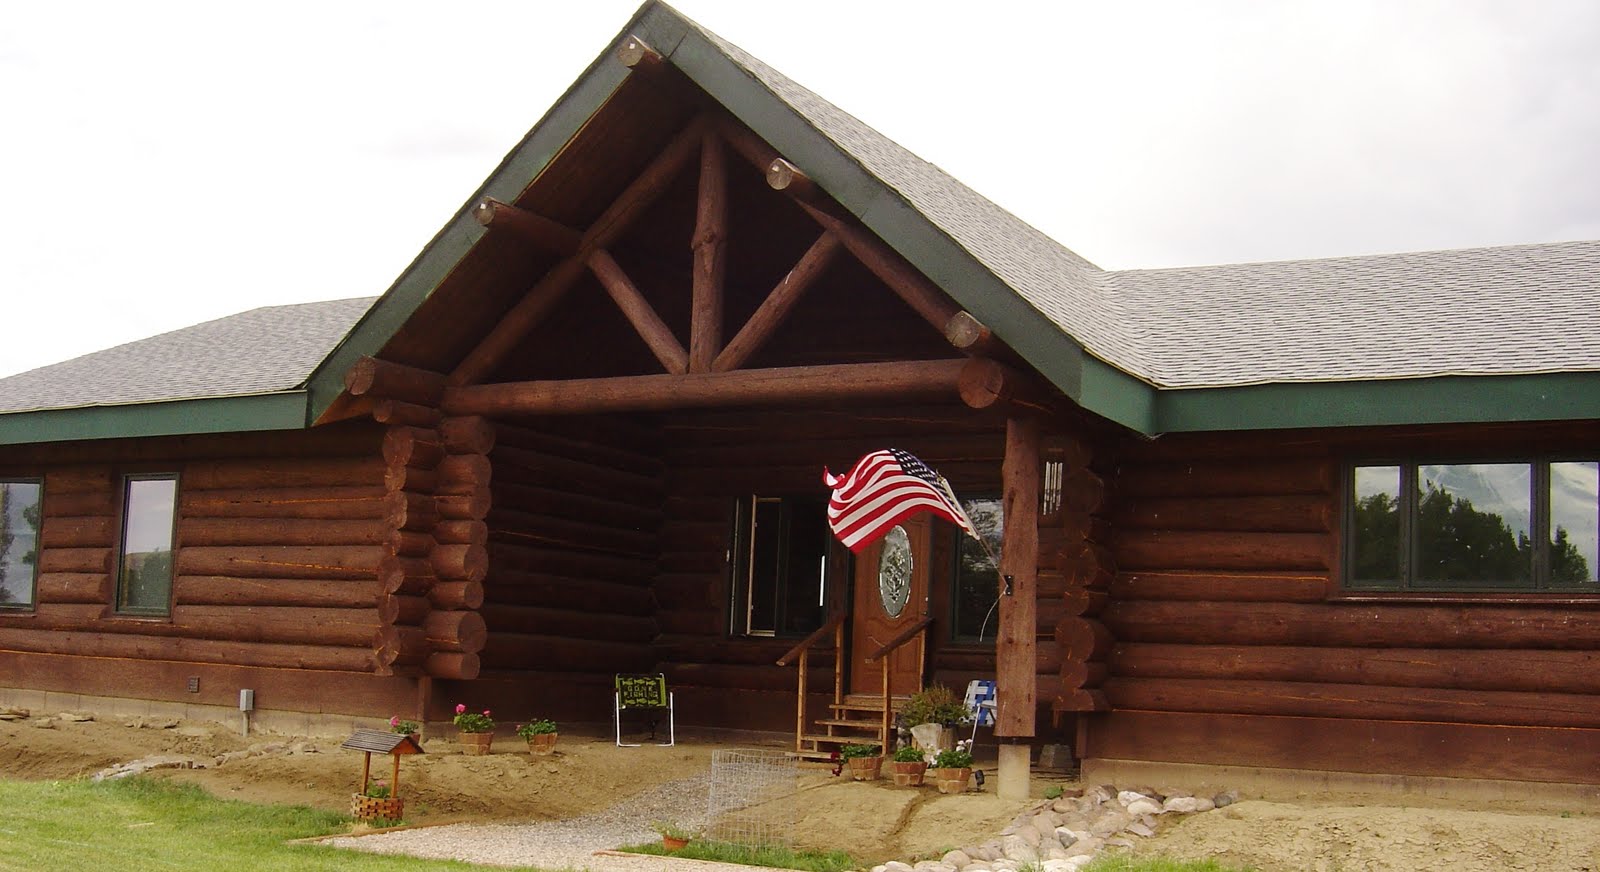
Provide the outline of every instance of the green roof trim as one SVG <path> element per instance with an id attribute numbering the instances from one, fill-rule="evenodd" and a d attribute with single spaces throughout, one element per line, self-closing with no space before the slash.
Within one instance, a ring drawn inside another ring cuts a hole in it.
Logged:
<path id="1" fill-rule="evenodd" d="M 192 434 L 301 429 L 307 426 L 307 391 L 297 390 L 261 394 L 117 405 L 105 405 L 0 414 L 0 444 L 8 444 Z"/>
<path id="2" fill-rule="evenodd" d="M 1157 394 L 1153 430 L 1146 433 L 1418 424 L 1600 419 L 1600 372 L 1525 375 L 1440 377 L 1424 379 L 1263 385 L 1247 387 L 1162 391 Z"/>

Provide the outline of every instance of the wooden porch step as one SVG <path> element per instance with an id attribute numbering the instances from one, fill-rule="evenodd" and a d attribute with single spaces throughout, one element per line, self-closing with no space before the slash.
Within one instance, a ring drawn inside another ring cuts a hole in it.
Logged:
<path id="1" fill-rule="evenodd" d="M 881 717 L 869 720 L 840 718 L 832 719 L 817 719 L 814 723 L 818 726 L 829 726 L 876 731 L 881 729 Z"/>
<path id="2" fill-rule="evenodd" d="M 862 744 L 864 740 L 869 740 L 874 744 L 878 743 L 876 734 L 869 736 L 847 736 L 837 735 L 833 736 L 814 734 L 805 734 L 802 738 L 816 745 L 831 744 L 831 745 Z"/>

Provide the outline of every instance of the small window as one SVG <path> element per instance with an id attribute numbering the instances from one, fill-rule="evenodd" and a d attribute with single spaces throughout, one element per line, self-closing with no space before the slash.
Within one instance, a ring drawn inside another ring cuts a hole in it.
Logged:
<path id="1" fill-rule="evenodd" d="M 952 637 L 955 641 L 993 643 L 998 622 L 998 600 L 1000 584 L 996 564 L 981 542 L 951 527 L 957 541 L 954 549 L 956 564 L 953 575 L 952 616 Z M 962 504 L 974 527 L 997 559 L 1001 552 L 1003 528 L 1003 505 L 1000 498 L 963 499 Z"/>
<path id="2" fill-rule="evenodd" d="M 810 498 L 753 496 L 738 501 L 733 553 L 733 634 L 753 636 L 802 636 L 821 626 L 825 616 L 827 589 L 827 560 L 830 538 L 823 500 Z"/>
<path id="3" fill-rule="evenodd" d="M 34 603 L 38 560 L 41 513 L 42 483 L 37 480 L 0 480 L 0 608 L 31 608 Z"/>
<path id="4" fill-rule="evenodd" d="M 1600 466 L 1589 460 L 1434 464 L 1412 463 L 1354 467 L 1350 478 L 1346 553 L 1349 588 L 1455 592 L 1560 589 L 1569 591 L 1595 585 L 1600 548 Z"/>
<path id="5" fill-rule="evenodd" d="M 172 474 L 127 476 L 124 481 L 122 534 L 118 566 L 117 611 L 130 614 L 164 615 L 169 613 L 173 570 L 173 541 L 178 477 Z"/>

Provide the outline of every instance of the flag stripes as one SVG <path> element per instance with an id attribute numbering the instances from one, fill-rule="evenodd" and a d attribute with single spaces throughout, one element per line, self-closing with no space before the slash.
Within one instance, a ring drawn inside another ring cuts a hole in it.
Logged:
<path id="1" fill-rule="evenodd" d="M 833 490 L 827 512 L 830 527 L 837 538 L 854 552 L 858 552 L 892 529 L 898 523 L 923 511 L 929 511 L 952 522 L 970 535 L 976 536 L 971 523 L 947 482 L 924 463 L 907 452 L 895 448 L 866 454 L 845 476 L 834 476 L 824 469 L 824 483 Z"/>

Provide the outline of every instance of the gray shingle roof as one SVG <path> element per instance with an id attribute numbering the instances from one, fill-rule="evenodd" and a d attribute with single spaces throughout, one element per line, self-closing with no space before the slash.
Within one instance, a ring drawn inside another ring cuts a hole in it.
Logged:
<path id="1" fill-rule="evenodd" d="M 0 413 L 254 394 L 297 388 L 374 302 L 374 297 L 260 308 L 155 336 L 0 379 Z"/>
<path id="2" fill-rule="evenodd" d="M 696 25 L 702 35 L 903 199 L 1093 356 L 1161 388 L 1238 386 L 1274 382 L 1314 382 L 1600 370 L 1600 241 L 1161 270 L 1105 272 L 971 189 L 737 47 Z"/>
<path id="3" fill-rule="evenodd" d="M 1134 316 L 1126 325 L 1146 352 L 1139 375 L 1160 386 L 1186 388 L 1270 383 L 1389 379 L 1460 375 L 1497 375 L 1600 370 L 1600 241 L 1590 241 L 1310 260 L 1107 273 L 1107 288 Z"/>

